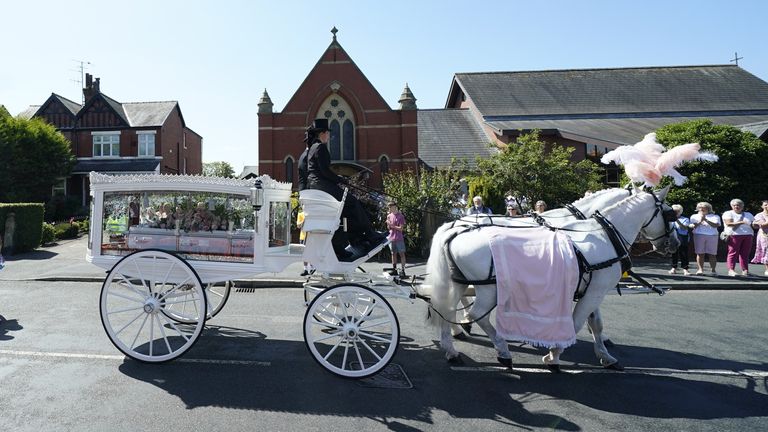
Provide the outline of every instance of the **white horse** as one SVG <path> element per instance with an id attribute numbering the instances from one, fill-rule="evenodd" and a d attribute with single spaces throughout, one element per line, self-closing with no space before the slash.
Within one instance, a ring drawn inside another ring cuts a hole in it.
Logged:
<path id="1" fill-rule="evenodd" d="M 434 324 L 440 327 L 441 347 L 446 350 L 446 357 L 450 360 L 458 359 L 459 354 L 453 346 L 449 322 L 455 318 L 455 307 L 468 285 L 452 280 L 446 249 L 450 253 L 455 265 L 468 280 L 488 280 L 489 271 L 492 267 L 492 257 L 487 238 L 476 230 L 467 231 L 455 237 L 457 241 L 449 241 L 455 233 L 466 228 L 450 223 L 439 228 L 434 237 L 427 267 L 428 273 L 424 287 L 428 290 L 436 313 L 432 315 Z M 675 213 L 663 203 L 668 187 L 655 195 L 637 190 L 632 195 L 605 209 L 601 213 L 613 226 L 619 238 L 634 240 L 638 233 L 643 233 L 657 249 L 670 252 L 675 251 L 680 242 L 670 224 Z M 603 229 L 595 218 L 587 220 L 574 220 L 563 223 L 559 228 L 570 237 L 574 245 L 591 265 L 615 260 L 620 252 L 611 243 L 607 229 Z M 589 287 L 573 309 L 574 330 L 578 332 L 588 318 L 599 306 L 608 290 L 615 287 L 621 276 L 621 264 L 615 261 L 605 267 L 592 272 Z M 503 365 L 511 366 L 511 355 L 506 341 L 497 334 L 489 319 L 488 314 L 497 304 L 496 283 L 475 284 L 476 300 L 469 314 L 488 335 L 496 348 L 499 360 Z M 599 329 L 594 329 L 593 334 L 596 354 L 601 364 L 607 367 L 618 365 L 618 361 L 609 354 L 603 343 Z M 542 360 L 554 370 L 559 370 L 561 348 L 553 347 Z M 582 281 L 578 290 L 584 289 Z"/>
<path id="2" fill-rule="evenodd" d="M 580 199 L 562 208 L 558 208 L 546 211 L 538 216 L 550 226 L 558 227 L 565 223 L 576 220 L 584 220 L 590 218 L 595 212 L 603 210 L 630 196 L 635 189 L 630 186 L 624 188 L 613 188 L 601 190 Z M 536 225 L 531 218 L 505 218 L 501 219 L 497 216 L 477 215 L 479 216 L 466 216 L 457 222 L 465 226 L 469 224 L 492 224 L 509 226 Z M 587 325 L 591 333 L 599 335 L 608 348 L 614 345 L 603 332 L 603 323 L 599 308 L 587 318 Z M 462 338 L 462 330 L 469 334 L 472 326 L 469 322 L 452 326 L 452 334 L 457 338 Z M 462 306 L 462 310 L 467 311 L 471 304 L 471 297 L 462 297 L 460 301 Z M 465 319 L 469 318 L 465 314 Z"/>

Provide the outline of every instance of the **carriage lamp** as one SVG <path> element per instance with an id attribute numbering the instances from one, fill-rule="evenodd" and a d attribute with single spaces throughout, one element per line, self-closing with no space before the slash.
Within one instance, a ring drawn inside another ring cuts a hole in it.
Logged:
<path id="1" fill-rule="evenodd" d="M 257 178 L 254 182 L 254 186 L 250 189 L 251 195 L 251 202 L 253 207 L 254 217 L 254 229 L 257 234 L 258 232 L 258 227 L 259 223 L 258 218 L 258 214 L 260 210 L 263 205 L 263 192 L 262 184 L 261 180 Z"/>

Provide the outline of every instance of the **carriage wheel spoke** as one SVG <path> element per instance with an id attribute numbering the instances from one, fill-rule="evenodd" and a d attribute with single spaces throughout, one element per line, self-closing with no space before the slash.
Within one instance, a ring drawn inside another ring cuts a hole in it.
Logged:
<path id="1" fill-rule="evenodd" d="M 133 341 L 130 347 L 132 351 L 134 347 L 138 338 L 149 316 L 148 314 L 145 314 L 144 320 L 143 320 L 141 325 L 137 331 Z"/>
<path id="2" fill-rule="evenodd" d="M 381 361 L 382 358 L 363 340 L 359 338 L 359 342 L 375 357 L 376 357 L 377 361 Z"/>
<path id="3" fill-rule="evenodd" d="M 122 280 L 128 289 L 132 291 L 138 295 L 143 299 L 147 298 L 148 294 L 137 289 L 135 285 L 129 280 L 128 276 L 125 275 L 121 273 L 120 275 L 119 275 Z M 112 291 L 111 289 L 110 292 Z"/>
<path id="4" fill-rule="evenodd" d="M 347 341 L 345 342 L 344 353 L 343 358 L 341 364 L 341 369 L 344 370 L 346 366 L 347 362 L 349 347 L 349 341 Z"/>
<path id="5" fill-rule="evenodd" d="M 153 356 L 154 336 L 154 327 L 155 315 L 153 314 L 149 314 L 151 315 L 150 322 L 150 328 L 149 349 L 149 357 Z"/>
<path id="6" fill-rule="evenodd" d="M 391 321 L 387 318 L 383 318 L 373 321 L 366 321 L 362 324 L 360 325 L 360 329 L 367 329 L 384 325 L 388 325 Z"/>
<path id="7" fill-rule="evenodd" d="M 353 344 L 355 353 L 357 358 L 360 365 L 360 370 L 364 369 L 365 368 L 359 348 L 356 340 L 351 341 Z"/>
<path id="8" fill-rule="evenodd" d="M 111 310 L 106 314 L 111 315 L 117 313 L 121 313 L 131 311 L 141 310 L 143 313 L 143 304 L 142 306 L 125 308 L 121 309 Z"/>
<path id="9" fill-rule="evenodd" d="M 171 326 L 181 337 L 185 339 L 185 341 L 189 341 L 189 337 L 183 332 L 179 329 L 173 321 L 168 319 L 165 315 L 161 315 L 167 324 Z"/>
<path id="10" fill-rule="evenodd" d="M 389 339 L 382 337 L 369 333 L 360 331 L 359 334 L 367 337 L 374 340 L 385 343 L 390 343 L 392 339 Z"/>
<path id="11" fill-rule="evenodd" d="M 333 333 L 314 339 L 314 342 L 318 342 L 337 337 L 339 337 L 339 335 L 343 334 L 343 331 L 338 331 L 334 333 Z"/>
<path id="12" fill-rule="evenodd" d="M 119 330 L 114 333 L 117 335 L 118 335 L 129 326 L 134 322 L 140 317 L 143 315 L 146 315 L 143 313 L 143 309 L 142 308 L 142 312 L 137 315 L 130 321 L 126 324 Z"/>
<path id="13" fill-rule="evenodd" d="M 161 333 L 163 340 L 164 340 L 169 354 L 173 352 L 170 343 L 166 334 L 165 331 L 164 327 L 160 319 L 158 318 L 157 320 L 159 329 Z"/>
<path id="14" fill-rule="evenodd" d="M 117 297 L 122 298 L 129 301 L 143 304 L 145 298 L 137 298 L 123 294 L 110 290 L 109 294 L 114 296 Z"/>
<path id="15" fill-rule="evenodd" d="M 335 351 L 344 339 L 342 338 L 344 337 L 340 337 L 338 341 L 334 345 L 324 357 L 325 360 L 327 360 Z"/>

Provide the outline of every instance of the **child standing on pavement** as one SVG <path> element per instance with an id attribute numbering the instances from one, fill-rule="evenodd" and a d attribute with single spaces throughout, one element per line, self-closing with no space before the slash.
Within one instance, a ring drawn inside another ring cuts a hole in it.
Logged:
<path id="1" fill-rule="evenodd" d="M 405 227 L 405 217 L 399 210 L 396 202 L 392 201 L 388 203 L 387 226 L 389 230 L 389 236 L 392 259 L 392 270 L 397 271 L 397 254 L 400 258 L 401 268 L 399 272 L 399 277 L 405 277 L 405 264 L 406 260 L 405 255 L 405 245 L 403 232 Z"/>

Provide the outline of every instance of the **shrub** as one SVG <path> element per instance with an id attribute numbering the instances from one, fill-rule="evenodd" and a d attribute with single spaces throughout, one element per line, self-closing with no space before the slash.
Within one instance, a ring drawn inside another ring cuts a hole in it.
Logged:
<path id="1" fill-rule="evenodd" d="M 79 225 L 76 221 L 72 223 L 61 223 L 54 225 L 54 235 L 56 240 L 77 238 L 79 231 Z"/>
<path id="2" fill-rule="evenodd" d="M 38 203 L 0 203 L 0 235 L 2 235 L 4 240 L 4 246 L 7 247 L 9 243 L 13 244 L 13 253 L 20 253 L 32 250 L 40 246 L 43 216 L 44 209 L 42 204 Z M 11 213 L 15 213 L 15 224 L 14 237 L 10 243 L 6 237 L 5 232 L 6 218 Z"/>
<path id="3" fill-rule="evenodd" d="M 42 227 L 41 244 L 46 245 L 44 244 L 49 244 L 55 241 L 55 233 L 53 225 L 45 222 L 43 222 Z"/>

